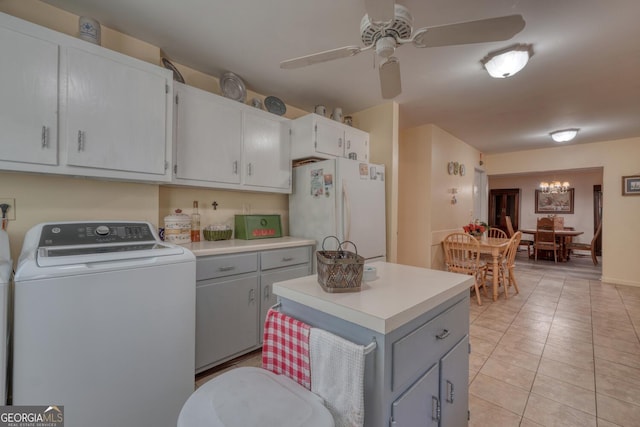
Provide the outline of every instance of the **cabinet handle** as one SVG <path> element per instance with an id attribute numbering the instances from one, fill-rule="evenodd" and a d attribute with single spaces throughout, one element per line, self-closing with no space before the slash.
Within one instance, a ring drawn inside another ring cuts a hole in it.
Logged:
<path id="1" fill-rule="evenodd" d="M 341 138 L 339 138 L 338 142 L 338 146 L 341 148 L 342 147 L 343 139 Z"/>
<path id="2" fill-rule="evenodd" d="M 432 420 L 435 421 L 439 421 L 440 419 L 440 403 L 438 398 L 434 396 L 432 396 Z"/>
<path id="3" fill-rule="evenodd" d="M 43 149 L 48 147 L 48 129 L 47 127 L 43 125 L 42 127 L 41 140 L 42 147 Z"/>
<path id="4" fill-rule="evenodd" d="M 448 379 L 446 382 L 447 392 L 447 396 L 446 401 L 449 403 L 453 403 L 454 401 L 454 386 Z"/>
<path id="5" fill-rule="evenodd" d="M 294 257 L 283 257 L 282 260 L 282 262 L 288 262 L 294 260 Z"/>
<path id="6" fill-rule="evenodd" d="M 268 300 L 270 297 L 270 287 L 268 284 L 264 289 L 264 300 Z"/>
<path id="7" fill-rule="evenodd" d="M 252 288 L 249 292 L 249 302 L 252 303 L 255 301 L 255 290 L 253 289 Z"/>
<path id="8" fill-rule="evenodd" d="M 219 267 L 219 271 L 223 272 L 235 270 L 235 266 L 225 266 L 223 267 Z"/>
<path id="9" fill-rule="evenodd" d="M 450 335 L 450 332 L 446 329 L 444 329 L 443 332 L 437 335 L 436 336 L 437 339 L 442 340 L 446 338 Z"/>
<path id="10" fill-rule="evenodd" d="M 252 174 L 252 163 L 249 163 L 248 166 L 248 175 L 251 176 Z"/>
<path id="11" fill-rule="evenodd" d="M 350 149 L 351 145 L 351 141 L 349 140 L 347 140 L 347 144 L 346 148 L 349 149 Z"/>
<path id="12" fill-rule="evenodd" d="M 78 146 L 77 150 L 78 152 L 82 151 L 82 131 L 80 130 L 79 129 L 78 134 L 77 140 Z"/>
<path id="13" fill-rule="evenodd" d="M 238 162 L 237 160 L 233 162 L 233 174 L 238 174 Z"/>

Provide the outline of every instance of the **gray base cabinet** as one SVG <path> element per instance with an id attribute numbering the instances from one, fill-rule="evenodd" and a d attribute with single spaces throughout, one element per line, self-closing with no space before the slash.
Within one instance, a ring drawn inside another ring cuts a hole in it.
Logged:
<path id="1" fill-rule="evenodd" d="M 250 252 L 237 254 L 196 257 L 196 374 L 258 348 L 262 345 L 264 321 L 268 309 L 276 303 L 276 297 L 272 291 L 272 283 L 310 275 L 312 270 L 311 258 L 312 246 L 302 246 L 290 248 Z"/>
<path id="2" fill-rule="evenodd" d="M 466 291 L 446 301 L 430 311 L 387 333 L 383 334 L 325 313 L 300 303 L 281 297 L 281 311 L 314 327 L 322 328 L 359 344 L 366 345 L 375 339 L 378 347 L 366 357 L 365 370 L 365 427 L 413 427 L 417 426 L 440 427 L 460 427 L 468 425 L 469 295 Z"/>

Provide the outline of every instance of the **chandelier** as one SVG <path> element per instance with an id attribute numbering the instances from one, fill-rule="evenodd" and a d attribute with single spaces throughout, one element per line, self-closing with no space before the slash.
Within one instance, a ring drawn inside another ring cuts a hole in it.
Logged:
<path id="1" fill-rule="evenodd" d="M 541 191 L 544 193 L 549 194 L 566 193 L 569 188 L 569 182 L 552 181 L 553 182 L 541 182 L 540 185 Z"/>

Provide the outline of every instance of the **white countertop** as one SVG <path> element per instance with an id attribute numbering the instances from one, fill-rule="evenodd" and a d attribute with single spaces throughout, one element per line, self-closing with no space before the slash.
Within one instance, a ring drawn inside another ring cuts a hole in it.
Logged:
<path id="1" fill-rule="evenodd" d="M 316 244 L 315 240 L 287 236 L 285 237 L 249 240 L 233 239 L 228 240 L 210 241 L 203 240 L 199 242 L 179 245 L 192 251 L 196 256 L 219 255 L 246 252 L 266 250 L 312 245 Z"/>
<path id="2" fill-rule="evenodd" d="M 361 292 L 329 293 L 323 290 L 317 280 L 317 275 L 313 275 L 273 284 L 273 292 L 279 296 L 362 326 L 383 334 L 388 333 L 432 309 L 464 291 L 468 291 L 473 282 L 472 276 L 383 262 L 369 264 L 377 269 L 377 280 L 362 283 Z"/>

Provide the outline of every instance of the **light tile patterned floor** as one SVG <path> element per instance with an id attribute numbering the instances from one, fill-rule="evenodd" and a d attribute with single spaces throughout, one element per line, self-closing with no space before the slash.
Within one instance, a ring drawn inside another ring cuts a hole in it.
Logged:
<path id="1" fill-rule="evenodd" d="M 482 307 L 472 297 L 470 305 L 470 333 L 472 349 L 470 356 L 470 427 L 523 427 L 559 426 L 638 427 L 640 423 L 640 288 L 600 283 L 601 268 L 593 266 L 590 258 L 575 257 L 568 263 L 557 264 L 547 261 L 529 262 L 524 252 L 518 252 L 516 272 L 521 293 L 505 300 L 501 293 L 498 302 L 484 296 Z M 228 363 L 215 371 L 199 375 L 196 380 L 196 387 L 227 370 L 239 366 L 260 366 L 261 356 L 258 350 Z"/>
<path id="2" fill-rule="evenodd" d="M 598 427 L 640 426 L 640 288 L 603 284 L 599 279 L 601 272 L 600 267 L 594 267 L 589 258 L 574 257 L 570 262 L 556 265 L 548 261 L 529 262 L 524 253 L 518 253 L 516 273 L 521 293 L 506 300 L 501 296 L 495 303 L 485 296 L 481 307 L 471 300 L 470 337 L 471 342 L 470 369 L 470 400 L 471 420 L 469 426 L 495 427 L 526 426 Z"/>

